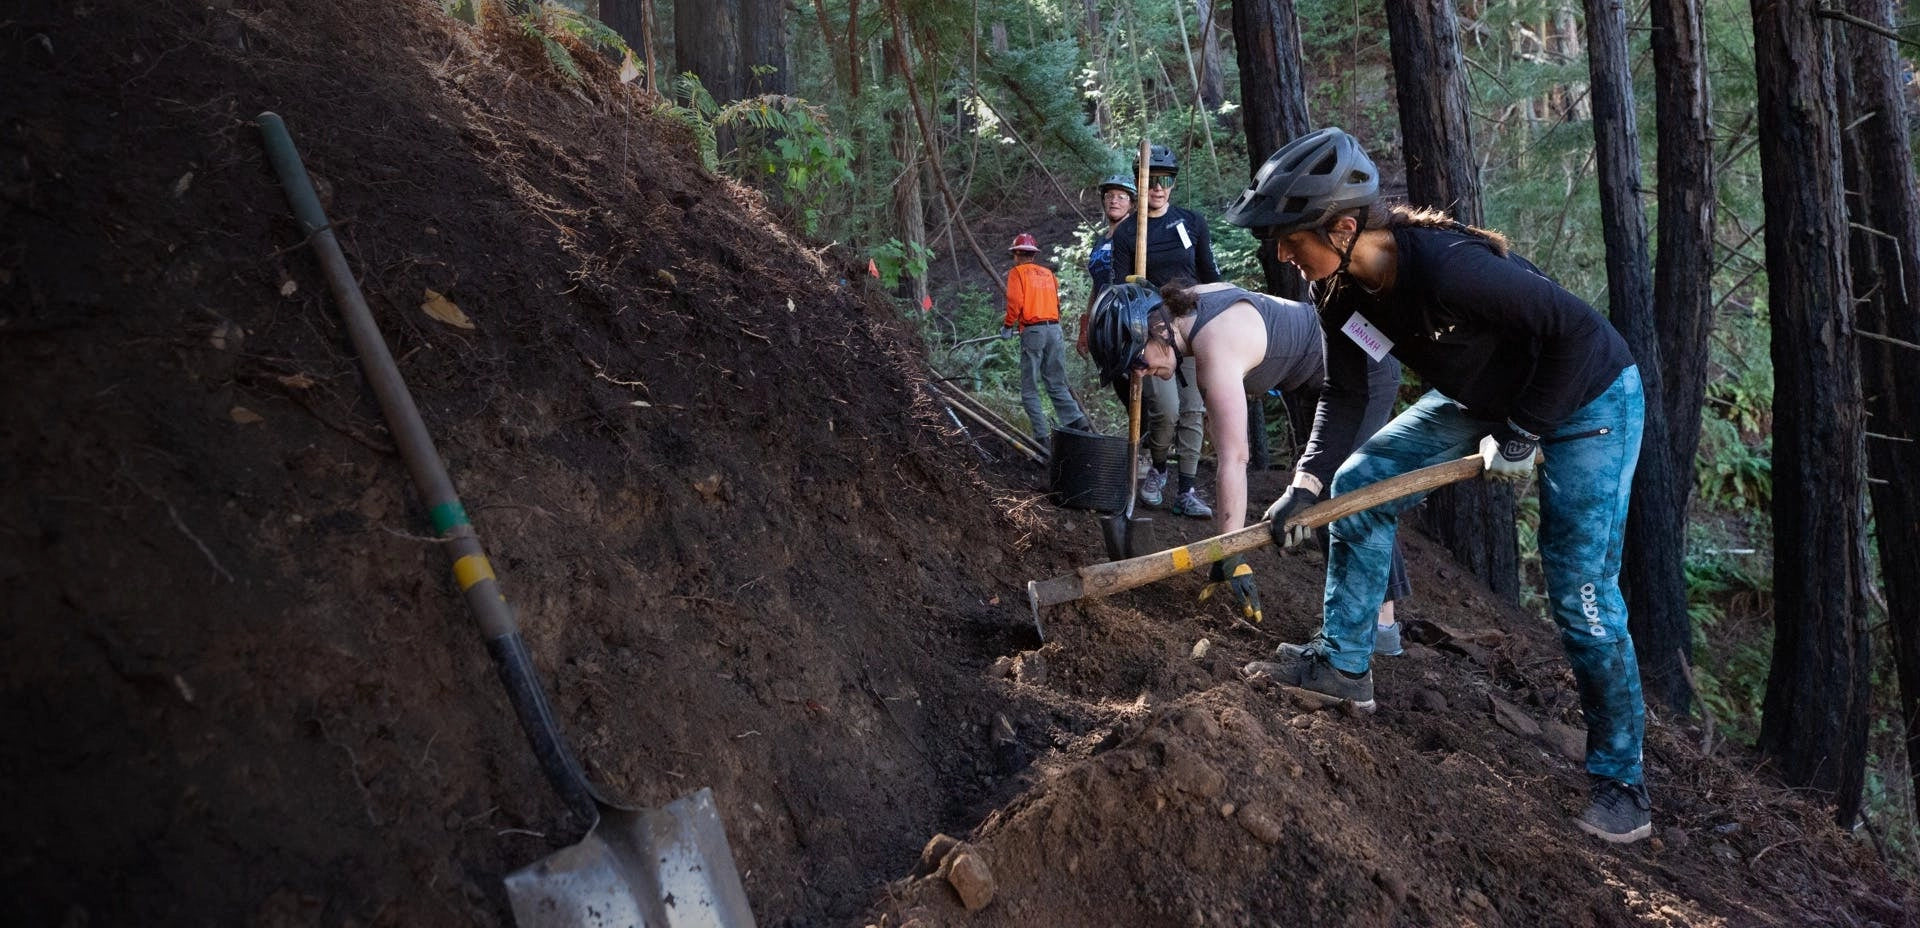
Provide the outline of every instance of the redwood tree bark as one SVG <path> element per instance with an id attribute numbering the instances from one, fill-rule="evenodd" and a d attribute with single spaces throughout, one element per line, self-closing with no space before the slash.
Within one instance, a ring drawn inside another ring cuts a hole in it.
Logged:
<path id="1" fill-rule="evenodd" d="M 764 94 L 791 94 L 794 85 L 790 60 L 785 0 L 738 0 L 740 10 L 738 42 L 742 57 L 741 78 L 743 82 L 743 97 Z"/>
<path id="2" fill-rule="evenodd" d="M 1671 668 L 1653 659 L 1655 650 L 1691 662 L 1691 628 L 1686 606 L 1684 551 L 1688 507 L 1693 488 L 1711 328 L 1715 198 L 1702 15 L 1694 0 L 1651 0 L 1658 142 L 1658 249 L 1654 281 L 1656 351 L 1640 358 L 1643 380 L 1650 365 L 1659 368 L 1660 397 L 1648 397 L 1647 424 L 1630 512 L 1625 559 L 1630 624 L 1651 690 L 1677 713 L 1689 710 L 1691 689 L 1665 675 Z"/>
<path id="3" fill-rule="evenodd" d="M 1646 404 L 1642 449 L 1666 447 L 1668 440 L 1663 402 L 1665 369 L 1655 319 L 1645 213 L 1641 200 L 1640 158 L 1625 13 L 1621 0 L 1586 0 L 1590 94 L 1600 186 L 1601 216 L 1607 259 L 1610 320 L 1623 336 L 1638 363 Z M 1684 711 L 1690 691 L 1683 663 L 1692 650 L 1683 565 L 1686 539 L 1684 509 L 1675 509 L 1671 483 L 1691 483 L 1691 468 L 1676 473 L 1658 465 L 1645 466 L 1651 456 L 1644 452 L 1633 486 L 1622 571 L 1630 594 L 1629 625 L 1643 669 L 1644 688 L 1663 703 Z"/>
<path id="4" fill-rule="evenodd" d="M 674 39 L 676 70 L 681 73 L 693 72 L 716 102 L 724 103 L 740 99 L 744 94 L 745 87 L 739 42 L 740 0 L 707 0 L 697 3 L 674 3 Z"/>
<path id="5" fill-rule="evenodd" d="M 1248 149 L 1250 178 L 1270 155 L 1290 141 L 1310 131 L 1297 13 L 1292 0 L 1236 0 L 1231 7 L 1231 25 L 1239 68 L 1243 117 Z M 1261 248 L 1259 258 L 1269 294 L 1303 301 L 1307 296 L 1305 281 L 1294 266 L 1276 260 L 1273 248 Z M 1295 391 L 1284 398 L 1290 427 L 1296 442 L 1311 430 L 1316 398 L 1310 391 Z M 1263 401 L 1256 397 L 1249 411 L 1259 410 L 1259 438 L 1265 437 Z M 1252 449 L 1264 459 L 1265 441 L 1255 442 Z M 1264 467 L 1265 460 L 1254 462 Z"/>
<path id="6" fill-rule="evenodd" d="M 1851 214 L 1860 227 L 1853 231 L 1850 256 L 1861 330 L 1920 346 L 1920 317 L 1914 306 L 1920 298 L 1920 195 L 1911 166 L 1906 105 L 1899 81 L 1899 60 L 1891 40 L 1855 26 L 1843 26 L 1845 56 L 1852 66 L 1841 111 L 1842 124 L 1855 126 L 1845 150 Z M 1920 467 L 1920 351 L 1865 337 L 1857 341 L 1868 421 L 1867 458 L 1873 516 L 1899 686 L 1909 766 L 1916 788 L 1920 788 L 1920 489 L 1914 478 Z M 1851 0 L 1845 8 L 1856 17 L 1891 27 L 1895 9 L 1888 0 Z"/>
<path id="7" fill-rule="evenodd" d="M 1865 574 L 1862 409 L 1848 253 L 1849 234 L 1843 201 L 1841 140 L 1835 99 L 1836 61 L 1830 22 L 1815 15 L 1815 0 L 1752 0 L 1774 377 L 1773 483 L 1775 636 L 1758 746 L 1788 784 L 1828 794 L 1843 825 L 1850 825 L 1858 811 L 1865 770 L 1869 657 L 1862 585 Z"/>
<path id="8" fill-rule="evenodd" d="M 1447 210 L 1458 220 L 1471 224 L 1483 223 L 1481 188 L 1468 130 L 1468 100 L 1456 16 L 1450 0 L 1387 0 L 1386 7 L 1411 202 Z M 1519 566 L 1514 492 L 1495 481 L 1475 481 L 1438 490 L 1427 499 L 1422 520 L 1424 529 L 1447 547 L 1465 568 L 1485 582 L 1492 591 L 1510 600 L 1518 600 Z"/>

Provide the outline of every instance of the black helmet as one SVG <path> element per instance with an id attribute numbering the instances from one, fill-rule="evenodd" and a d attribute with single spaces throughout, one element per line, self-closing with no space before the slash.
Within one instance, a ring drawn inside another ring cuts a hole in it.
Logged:
<path id="1" fill-rule="evenodd" d="M 1225 212 L 1224 220 L 1241 227 L 1268 227 L 1274 235 L 1318 226 L 1339 211 L 1373 204 L 1379 197 L 1379 172 L 1357 140 L 1339 128 L 1328 127 L 1293 140 L 1269 157 L 1257 172 L 1253 182 Z"/>
<path id="2" fill-rule="evenodd" d="M 1149 159 L 1147 164 L 1149 172 L 1163 172 L 1177 175 L 1179 169 L 1178 160 L 1171 149 L 1162 145 L 1153 145 L 1150 149 Z"/>
<path id="3" fill-rule="evenodd" d="M 1119 284 L 1107 288 L 1099 296 L 1094 307 L 1089 332 L 1089 350 L 1098 367 L 1102 385 L 1124 380 L 1147 343 L 1147 314 L 1161 304 L 1161 298 L 1156 290 L 1136 284 Z"/>
<path id="4" fill-rule="evenodd" d="M 1099 189 L 1102 195 L 1106 192 L 1113 189 L 1120 189 L 1126 191 L 1131 197 L 1138 197 L 1138 192 L 1134 177 L 1122 174 L 1113 174 L 1104 179 L 1099 185 Z"/>

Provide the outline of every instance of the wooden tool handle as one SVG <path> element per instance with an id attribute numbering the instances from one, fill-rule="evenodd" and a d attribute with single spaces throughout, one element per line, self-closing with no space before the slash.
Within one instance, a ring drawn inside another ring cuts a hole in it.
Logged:
<path id="1" fill-rule="evenodd" d="M 1134 274 L 1145 280 L 1146 276 L 1145 266 L 1147 253 L 1148 195 L 1150 147 L 1147 138 L 1142 136 L 1136 170 L 1136 226 L 1134 260 Z"/>
<path id="2" fill-rule="evenodd" d="M 1138 557 L 1081 567 L 1069 574 L 1029 584 L 1030 605 L 1037 608 L 1083 598 L 1105 596 L 1135 588 L 1269 544 L 1272 539 L 1267 520 L 1245 528 L 1180 547 Z M 1383 480 L 1309 507 L 1288 523 L 1316 528 L 1381 504 L 1477 476 L 1485 469 L 1481 456 L 1474 454 Z"/>

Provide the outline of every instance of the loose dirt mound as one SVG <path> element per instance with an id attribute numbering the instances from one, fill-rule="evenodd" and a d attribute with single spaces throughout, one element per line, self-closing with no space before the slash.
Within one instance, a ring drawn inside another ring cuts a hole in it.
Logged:
<path id="1" fill-rule="evenodd" d="M 974 920 L 996 924 L 1319 923 L 1899 923 L 1903 890 L 1810 811 L 1662 733 L 1655 742 L 1663 846 L 1608 852 L 1569 832 L 1578 768 L 1493 725 L 1490 694 L 1538 720 L 1574 716 L 1549 633 L 1520 616 L 1436 596 L 1418 614 L 1450 627 L 1496 630 L 1381 671 L 1384 708 L 1374 720 L 1303 714 L 1234 680 L 1230 668 L 1310 624 L 1318 563 L 1262 561 L 1271 628 L 1249 633 L 1190 606 L 1194 581 L 1059 611 L 1057 642 L 1037 648 L 1018 587 L 1095 556 L 1087 518 L 1034 507 L 1031 471 L 980 471 L 928 405 L 914 346 L 860 278 L 785 235 L 750 194 L 694 167 L 688 139 L 591 62 L 586 84 L 567 85 L 524 37 L 460 26 L 427 2 L 29 3 L 0 21 L 0 384 L 8 410 L 0 422 L 0 575 L 7 611 L 0 780 L 14 797 L 0 872 L 32 924 L 495 925 L 506 917 L 498 876 L 578 837 L 530 759 L 369 395 L 249 122 L 263 108 L 283 114 L 522 620 L 562 720 L 595 777 L 647 805 L 712 785 L 762 925 Z M 997 902 L 964 917 L 946 884 L 907 877 L 925 840 L 942 831 L 973 838 L 999 881 Z M 422 313 L 430 289 L 457 304 L 476 328 L 455 329 Z M 1208 660 L 1187 657 L 1198 634 L 1218 642 Z"/>

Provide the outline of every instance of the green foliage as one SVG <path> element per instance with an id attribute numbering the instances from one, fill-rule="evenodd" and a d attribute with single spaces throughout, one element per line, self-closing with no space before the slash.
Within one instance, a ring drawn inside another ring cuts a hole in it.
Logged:
<path id="1" fill-rule="evenodd" d="M 884 288 L 890 291 L 898 287 L 903 278 L 917 278 L 923 276 L 933 255 L 932 251 L 922 244 L 903 242 L 897 239 L 889 239 L 871 248 L 869 252 Z"/>
<path id="2" fill-rule="evenodd" d="M 513 21 L 524 36 L 538 44 L 549 62 L 559 74 L 573 82 L 584 82 L 585 76 L 563 38 L 569 38 L 583 47 L 609 52 L 628 59 L 634 55 L 625 41 L 618 33 L 579 9 L 549 0 L 513 17 Z M 446 5 L 450 13 L 460 16 L 460 0 L 453 0 Z M 469 9 L 474 0 L 463 0 Z"/>
<path id="3" fill-rule="evenodd" d="M 845 188 L 854 178 L 851 168 L 853 154 L 848 144 L 832 134 L 824 110 L 799 97 L 767 93 L 722 105 L 716 102 L 697 77 L 689 71 L 673 79 L 676 102 L 663 104 L 659 112 L 692 130 L 703 162 L 711 172 L 725 169 L 751 181 L 770 182 L 782 201 L 792 208 L 802 228 L 811 235 L 817 233 L 828 204 L 845 201 Z M 730 127 L 735 133 L 736 148 L 723 164 L 717 149 L 719 130 Z"/>
<path id="4" fill-rule="evenodd" d="M 1692 673 L 1700 700 L 1719 725 L 1721 733 L 1749 745 L 1756 739 L 1770 661 L 1772 628 L 1771 619 L 1772 577 L 1763 558 L 1763 540 L 1749 541 L 1750 547 L 1711 547 L 1713 533 L 1698 529 L 1689 547 L 1695 551 L 1684 564 L 1688 583 L 1688 606 L 1698 661 Z"/>

